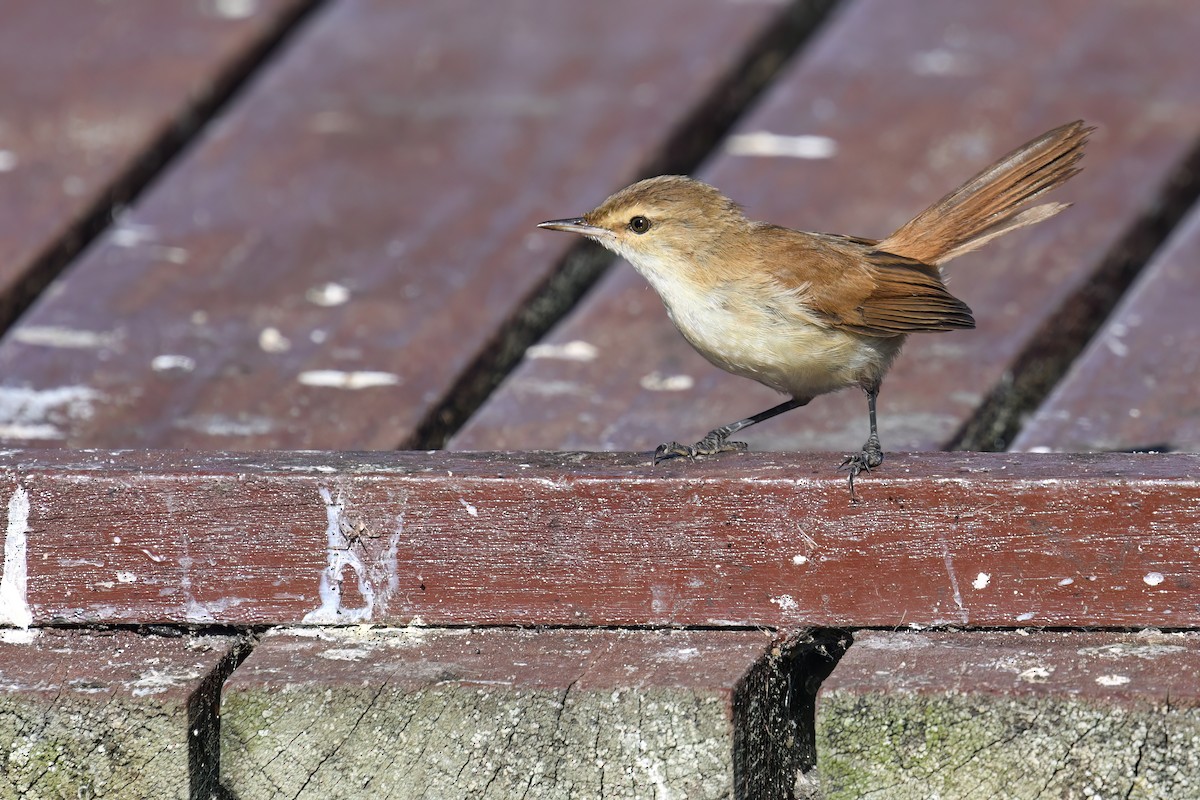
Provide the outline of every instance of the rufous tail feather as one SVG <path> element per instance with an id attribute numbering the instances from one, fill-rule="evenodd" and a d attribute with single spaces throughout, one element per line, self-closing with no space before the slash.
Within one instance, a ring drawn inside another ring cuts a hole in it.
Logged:
<path id="1" fill-rule="evenodd" d="M 931 264 L 940 264 L 968 252 L 1009 231 L 1045 220 L 1067 207 L 1066 203 L 1049 203 L 1028 207 L 1032 200 L 1061 184 L 1080 171 L 1077 165 L 1092 128 L 1076 121 L 1052 130 L 1013 151 L 937 202 L 878 244 L 878 249 Z"/>

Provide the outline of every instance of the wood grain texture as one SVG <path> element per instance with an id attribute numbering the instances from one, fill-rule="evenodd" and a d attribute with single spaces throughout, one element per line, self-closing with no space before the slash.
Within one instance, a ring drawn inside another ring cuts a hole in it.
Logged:
<path id="1" fill-rule="evenodd" d="M 94 452 L 11 451 L 0 462 L 9 509 L 3 619 L 10 623 L 164 622 L 237 624 L 320 623 L 721 626 L 1193 626 L 1200 623 L 1195 540 L 1200 532 L 1200 462 L 1194 456 L 1059 456 L 980 454 L 897 456 L 860 483 L 861 503 L 851 503 L 843 476 L 831 469 L 828 455 L 776 457 L 757 455 L 651 467 L 644 456 L 628 454 L 427 454 Z"/>
<path id="2" fill-rule="evenodd" d="M 328 4 L 191 149 L 53 289 L 0 345 L 1 397 L 10 397 L 5 440 L 49 446 L 103 446 L 395 448 L 405 441 L 512 316 L 552 274 L 571 242 L 546 240 L 531 228 L 545 208 L 564 206 L 569 198 L 603 194 L 636 175 L 785 7 L 772 3 L 732 4 L 719 0 L 587 4 L 537 0 L 419 2 L 364 1 Z M 48 349 L 29 332 L 63 327 L 98 332 L 96 347 Z"/>
<path id="3" fill-rule="evenodd" d="M 233 651 L 245 643 L 233 636 L 164 637 L 140 635 L 131 631 L 80 631 L 42 630 L 19 642 L 9 630 L 0 644 L 0 756 L 5 766 L 0 772 L 0 796 L 28 798 L 73 797 L 148 797 L 173 798 L 208 797 L 216 788 L 218 738 L 215 721 L 221 680 Z"/>
<path id="4" fill-rule="evenodd" d="M 1078 308 L 1070 299 L 1089 286 L 1127 230 L 1155 207 L 1200 133 L 1200 56 L 1191 44 L 1200 33 L 1200 19 L 1187 2 L 1096 4 L 1075 0 L 1043 8 L 1001 3 L 865 1 L 849 5 L 774 84 L 762 103 L 737 128 L 729 146 L 699 174 L 746 207 L 748 216 L 801 229 L 883 237 L 989 162 L 1034 135 L 1078 117 L 1098 126 L 1078 177 L 1046 199 L 1074 203 L 1074 207 L 1035 228 L 1011 234 L 949 265 L 949 288 L 976 311 L 978 330 L 913 337 L 885 382 L 879 400 L 880 433 L 885 450 L 938 449 L 950 443 L 1025 352 L 1037 351 L 1046 325 L 1070 328 Z M 649 449 L 666 440 L 691 441 L 713 428 L 779 403 L 780 396 L 749 381 L 727 376 L 695 354 L 670 325 L 654 293 L 623 264 L 529 358 L 451 442 L 457 449 Z M 858 449 L 867 433 L 866 402 L 853 391 L 830 396 L 745 432 L 752 449 Z M 822 137 L 792 142 L 815 158 L 754 156 L 774 141 L 762 135 Z M 603 199 L 596 194 L 544 209 L 547 218 L 577 215 Z"/>
<path id="5" fill-rule="evenodd" d="M 222 4 L 204 0 L 165 3 L 154 0 L 124 0 L 118 3 L 82 3 L 60 0 L 33 3 L 8 0 L 0 3 L 0 178 L 0 311 L 8 312 L 35 266 L 74 234 L 89 216 L 108 212 L 115 189 L 144 161 L 158 157 L 152 151 L 172 129 L 186 127 L 199 104 L 234 78 L 240 64 L 304 4 L 296 0 L 267 0 L 246 5 L 248 12 L 222 11 Z M 64 342 L 92 341 L 81 331 L 72 337 L 69 327 L 58 336 Z"/>
<path id="6" fill-rule="evenodd" d="M 820 691 L 817 722 L 821 788 L 830 800 L 876 796 L 899 800 L 1094 796 L 1113 797 L 1189 797 L 1197 794 L 1200 759 L 1194 744 L 1200 730 L 1196 675 L 1200 669 L 1200 637 L 1193 633 L 1171 635 L 1152 631 L 1136 634 L 1067 632 L 907 633 L 864 632 Z"/>
<path id="7" fill-rule="evenodd" d="M 1200 212 L 1194 210 L 1145 270 L 1109 320 L 1015 440 L 1012 449 L 1028 451 L 1166 450 L 1194 452 L 1200 449 L 1200 395 L 1195 377 L 1200 374 L 1200 329 L 1196 324 L 1196 302 L 1200 295 L 1200 275 L 1195 256 L 1200 250 Z"/>
<path id="8" fill-rule="evenodd" d="M 717 800 L 731 797 L 790 798 L 802 751 L 812 758 L 811 738 L 800 744 L 794 682 L 821 680 L 793 662 L 788 649 L 801 645 L 759 631 L 455 630 L 357 628 L 272 630 L 226 685 L 222 710 L 222 783 L 238 796 L 360 797 L 360 787 L 389 787 L 388 796 L 398 799 L 440 797 L 644 797 L 649 786 L 659 795 Z M 812 735 L 811 709 L 800 728 Z"/>
<path id="9" fill-rule="evenodd" d="M 1182 709 L 1200 706 L 1200 686 L 1194 678 L 1200 671 L 1200 634 L 1147 631 L 1136 633 L 1023 631 L 1004 632 L 898 632 L 864 631 L 855 636 L 855 643 L 822 688 L 823 692 L 935 694 L 972 694 L 1056 699 L 1065 697 L 1120 706 L 1173 704 Z"/>

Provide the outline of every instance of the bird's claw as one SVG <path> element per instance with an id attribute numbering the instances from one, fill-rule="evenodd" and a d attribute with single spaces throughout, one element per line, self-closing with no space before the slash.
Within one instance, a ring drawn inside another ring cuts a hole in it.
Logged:
<path id="1" fill-rule="evenodd" d="M 682 445 L 677 442 L 668 442 L 660 445 L 656 448 L 653 459 L 655 464 L 671 459 L 681 457 L 692 458 L 696 455 L 694 447 Z"/>
<path id="2" fill-rule="evenodd" d="M 717 432 L 712 432 L 693 445 L 683 445 L 677 442 L 672 442 L 659 445 L 655 450 L 653 463 L 657 464 L 670 459 L 681 457 L 692 459 L 698 456 L 704 456 L 713 455 L 724 452 L 738 452 L 748 450 L 748 445 L 744 442 L 727 440 L 728 434 L 721 435 Z"/>
<path id="3" fill-rule="evenodd" d="M 866 443 L 861 451 L 847 456 L 840 465 L 840 469 L 846 469 L 848 473 L 848 483 L 851 500 L 858 501 L 854 488 L 854 478 L 862 472 L 870 473 L 872 469 L 881 465 L 883 461 L 882 449 L 878 441 L 873 438 Z"/>

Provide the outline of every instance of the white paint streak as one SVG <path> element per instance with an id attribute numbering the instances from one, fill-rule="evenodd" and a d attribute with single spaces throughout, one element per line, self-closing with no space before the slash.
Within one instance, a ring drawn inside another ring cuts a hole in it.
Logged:
<path id="1" fill-rule="evenodd" d="M 291 347 L 291 341 L 276 328 L 272 327 L 266 327 L 260 333 L 258 339 L 259 346 L 264 352 L 273 353 L 280 353 L 288 351 Z"/>
<path id="2" fill-rule="evenodd" d="M 24 439 L 56 439 L 65 437 L 60 424 L 76 420 L 90 419 L 94 412 L 93 403 L 103 396 L 93 388 L 82 386 L 65 386 L 48 389 L 6 386 L 0 388 L 0 433 L 7 438 Z"/>
<path id="3" fill-rule="evenodd" d="M 1144 583 L 1152 587 L 1161 584 L 1165 579 L 1162 573 L 1156 572 L 1148 572 L 1143 578 Z"/>
<path id="4" fill-rule="evenodd" d="M 328 487 L 319 486 L 318 490 L 326 511 L 327 565 L 321 572 L 319 587 L 320 606 L 304 616 L 303 622 L 307 624 L 321 624 L 371 621 L 376 607 L 385 608 L 387 602 L 399 587 L 397 560 L 398 541 L 403 532 L 403 515 L 397 515 L 395 531 L 389 537 L 388 548 L 378 556 L 373 564 L 365 564 L 359 554 L 364 551 L 362 541 L 355 533 L 355 524 L 346 517 L 345 502 L 340 493 L 335 501 Z M 363 606 L 359 608 L 344 608 L 342 602 L 342 587 L 346 569 L 351 570 L 356 580 L 358 592 L 363 599 Z"/>
<path id="5" fill-rule="evenodd" d="M 64 432 L 56 426 L 48 424 L 0 424 L 0 438 L 9 439 L 38 440 L 60 439 L 65 437 Z"/>
<path id="6" fill-rule="evenodd" d="M 985 588 L 989 585 L 991 577 L 990 573 L 980 572 L 973 581 L 972 585 L 974 589 L 981 590 Z"/>
<path id="7" fill-rule="evenodd" d="M 151 367 L 154 372 L 170 372 L 174 371 L 183 372 L 191 372 L 195 369 L 196 363 L 194 359 L 186 355 L 174 354 L 162 354 L 154 357 L 151 361 Z"/>
<path id="8" fill-rule="evenodd" d="M 244 436 L 263 435 L 271 432 L 276 427 L 272 419 L 264 416 L 248 415 L 234 417 L 218 414 L 194 415 L 177 420 L 173 423 L 175 427 L 213 436 Z"/>
<path id="9" fill-rule="evenodd" d="M 399 385 L 401 381 L 400 377 L 393 373 L 378 371 L 358 371 L 348 372 L 337 370 L 311 370 L 303 372 L 298 376 L 298 380 L 301 384 L 309 386 L 355 390 L 368 388 Z"/>
<path id="10" fill-rule="evenodd" d="M 18 328 L 11 334 L 15 341 L 28 345 L 70 349 L 96 349 L 113 346 L 120 338 L 116 332 L 95 331 L 75 329 L 59 326 L 27 326 Z"/>
<path id="11" fill-rule="evenodd" d="M 153 226 L 121 221 L 111 234 L 110 241 L 117 247 L 129 248 L 136 247 L 144 243 L 153 242 L 157 236 L 157 231 Z"/>
<path id="12" fill-rule="evenodd" d="M 30 504 L 27 490 L 19 485 L 9 500 L 7 527 L 4 548 L 3 572 L 0 576 L 0 624 L 27 630 L 33 620 L 27 597 L 27 536 L 29 529 Z"/>
<path id="13" fill-rule="evenodd" d="M 331 307 L 345 304 L 350 298 L 350 291 L 346 286 L 333 282 L 308 289 L 305 296 L 309 302 L 322 307 Z"/>
<path id="14" fill-rule="evenodd" d="M 669 392 L 690 390 L 694 385 L 694 380 L 690 375 L 682 374 L 664 376 L 658 370 L 642 377 L 639 382 L 642 388 L 652 391 L 669 391 Z"/>
<path id="15" fill-rule="evenodd" d="M 1125 685 L 1131 682 L 1131 678 L 1127 676 L 1118 674 L 1112 674 L 1110 675 L 1102 675 L 1095 678 L 1095 682 L 1101 686 L 1112 687 Z"/>
<path id="16" fill-rule="evenodd" d="M 1063 579 L 1058 582 L 1058 586 L 1063 587 L 1071 585 L 1074 583 L 1074 579 L 1069 577 Z"/>
<path id="17" fill-rule="evenodd" d="M 527 348 L 526 357 L 530 359 L 556 359 L 581 362 L 590 362 L 598 357 L 598 348 L 587 342 L 579 340 L 575 340 L 562 344 L 537 344 Z"/>
<path id="18" fill-rule="evenodd" d="M 952 594 L 959 611 L 960 621 L 965 624 L 969 621 L 969 615 L 964 605 L 955 570 L 951 553 L 949 547 L 944 538 L 940 540 L 945 566 L 952 590 Z"/>
<path id="19" fill-rule="evenodd" d="M 1034 618 L 1035 614 L 1032 612 L 1025 612 L 1018 615 L 1015 619 L 1019 622 L 1023 622 L 1028 621 Z"/>
<path id="20" fill-rule="evenodd" d="M 234 20 L 246 19 L 257 13 L 259 6 L 259 0 L 214 0 L 214 8 L 218 16 L 225 19 Z"/>
<path id="21" fill-rule="evenodd" d="M 732 135 L 726 143 L 726 152 L 732 155 L 764 157 L 785 157 L 805 159 L 825 159 L 833 157 L 838 151 L 837 141 L 828 137 L 816 135 L 784 135 L 763 131 Z"/>

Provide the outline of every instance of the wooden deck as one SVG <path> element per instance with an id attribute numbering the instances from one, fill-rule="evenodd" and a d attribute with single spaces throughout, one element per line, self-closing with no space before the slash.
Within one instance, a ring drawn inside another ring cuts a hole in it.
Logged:
<path id="1" fill-rule="evenodd" d="M 1189 2 L 1040 4 L 938 0 L 563 2 L 555 0 L 291 0 L 81 3 L 0 1 L 0 471 L 8 507 L 0 604 L 0 797 L 915 797 L 1200 796 L 1200 685 L 1200 424 L 1197 248 L 1200 244 L 1200 14 Z M 854 504 L 835 465 L 866 436 L 863 398 L 844 391 L 748 431 L 752 453 L 651 467 L 649 451 L 777 403 L 770 391 L 718 371 L 689 349 L 642 278 L 592 247 L 534 228 L 541 219 L 577 215 L 641 175 L 687 171 L 718 186 L 758 218 L 807 229 L 881 237 L 1003 152 L 1050 127 L 1080 117 L 1097 126 L 1081 174 L 1056 194 L 1071 210 L 954 262 L 951 288 L 975 309 L 977 330 L 913 338 L 884 384 L 879 406 L 885 465 L 860 479 Z"/>

